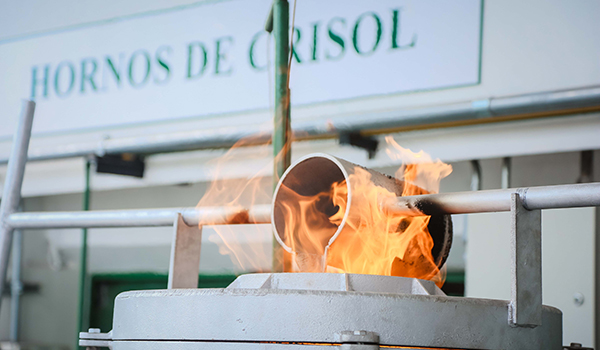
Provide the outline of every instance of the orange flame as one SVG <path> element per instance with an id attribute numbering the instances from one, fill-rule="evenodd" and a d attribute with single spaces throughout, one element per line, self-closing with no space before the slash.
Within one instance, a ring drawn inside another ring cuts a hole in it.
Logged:
<path id="1" fill-rule="evenodd" d="M 213 180 L 202 198 L 196 207 L 231 207 L 243 209 L 247 209 L 257 204 L 270 204 L 272 195 L 271 186 L 271 179 L 267 176 L 272 169 L 272 165 L 266 164 L 259 166 L 252 171 L 250 175 L 240 176 L 239 168 L 231 169 L 231 163 L 247 164 L 247 168 L 255 167 L 259 159 L 268 159 L 271 150 L 267 147 L 251 147 L 258 143 L 254 138 L 247 138 L 239 141 L 222 156 L 214 161 Z M 247 213 L 242 211 L 238 216 L 223 218 L 221 222 L 228 222 L 236 225 L 218 225 L 212 226 L 217 235 L 209 236 L 209 240 L 218 245 L 220 254 L 230 256 L 236 272 L 267 272 L 271 265 L 272 251 L 272 244 L 263 244 L 264 237 L 271 238 L 270 225 L 241 224 L 249 221 Z M 200 222 L 206 221 L 201 217 Z M 261 138 L 260 134 L 256 139 Z"/>
<path id="2" fill-rule="evenodd" d="M 334 183 L 331 188 L 315 195 L 304 195 L 282 186 L 279 192 L 294 198 L 281 208 L 286 212 L 285 233 L 285 243 L 296 253 L 294 257 L 294 270 L 301 272 L 340 272 L 411 277 L 432 280 L 441 286 L 444 278 L 432 255 L 433 241 L 428 230 L 429 217 L 410 217 L 391 214 L 380 209 L 380 202 L 399 195 L 373 182 L 372 173 L 360 167 L 356 167 L 348 179 Z M 415 153 L 401 147 L 390 137 L 386 137 L 387 147 L 385 152 L 392 159 L 403 163 L 394 176 L 403 183 L 402 196 L 439 192 L 439 181 L 451 173 L 451 166 L 433 159 L 422 151 Z M 269 203 L 272 195 L 270 179 L 263 177 L 268 171 L 261 170 L 249 179 L 213 181 L 198 206 L 239 206 L 247 208 L 255 204 Z M 244 225 L 243 233 L 233 225 L 214 226 L 220 238 L 221 254 L 228 254 L 241 270 L 259 271 L 270 265 L 272 254 L 271 250 L 259 245 L 248 245 L 246 237 L 260 234 L 254 225 Z M 218 161 L 216 169 L 218 174 L 222 172 L 228 161 L 236 157 L 233 149 Z M 331 241 L 342 222 L 344 227 L 336 238 Z M 348 210 L 349 195 L 348 183 L 350 187 L 352 210 Z M 243 141 L 238 147 L 252 141 Z M 270 169 L 270 164 L 265 164 L 265 169 Z"/>
<path id="3" fill-rule="evenodd" d="M 283 186 L 280 189 L 288 199 L 282 202 L 285 220 L 283 240 L 296 254 L 294 267 L 297 271 L 308 272 L 322 271 L 401 276 L 432 280 L 442 285 L 443 277 L 432 256 L 433 240 L 428 231 L 429 217 L 407 217 L 384 212 L 379 206 L 382 201 L 396 197 L 397 193 L 375 184 L 372 173 L 360 167 L 356 167 L 346 180 L 333 183 L 329 190 L 313 195 L 305 196 Z M 434 161 L 424 152 L 414 153 L 398 145 L 392 138 L 388 136 L 386 153 L 394 160 L 401 160 L 403 164 L 396 173 L 396 179 L 403 181 L 402 196 L 438 192 L 440 180 L 451 173 L 451 166 L 438 161 Z M 340 226 L 343 226 L 337 237 L 333 237 Z M 352 208 L 348 210 L 349 201 Z"/>

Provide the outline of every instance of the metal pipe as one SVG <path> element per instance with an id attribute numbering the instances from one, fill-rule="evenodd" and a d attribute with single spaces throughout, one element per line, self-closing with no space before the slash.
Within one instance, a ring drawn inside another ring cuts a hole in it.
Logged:
<path id="1" fill-rule="evenodd" d="M 13 236 L 11 282 L 10 321 L 10 329 L 9 340 L 14 343 L 18 342 L 19 328 L 20 304 L 20 297 L 22 293 L 21 271 L 22 245 L 23 239 L 21 230 L 15 230 Z"/>
<path id="2" fill-rule="evenodd" d="M 411 216 L 445 214 L 457 214 L 510 211 L 511 205 L 511 193 L 518 193 L 522 200 L 524 207 L 529 210 L 563 208 L 596 206 L 600 206 L 600 182 L 593 183 L 566 185 L 531 187 L 510 189 L 434 194 L 400 197 L 382 203 L 382 207 L 389 212 L 397 214 Z"/>
<path id="3" fill-rule="evenodd" d="M 594 252 L 595 250 L 594 259 L 594 277 L 593 281 L 594 291 L 594 299 L 595 301 L 600 300 L 600 254 L 597 253 L 600 252 L 600 207 L 595 207 L 595 219 Z M 600 303 L 594 302 L 594 314 L 595 320 L 600 320 Z M 600 334 L 600 322 L 596 321 L 594 324 L 594 328 L 595 334 Z M 600 350 L 600 337 L 595 337 L 595 348 Z"/>
<path id="4" fill-rule="evenodd" d="M 247 209 L 240 207 L 163 208 L 159 209 L 111 210 L 80 212 L 24 212 L 11 214 L 5 224 L 14 229 L 36 229 L 134 227 L 171 226 L 176 215 L 181 213 L 187 225 L 211 225 L 245 223 L 271 223 L 271 205 L 257 205 Z M 600 206 L 600 182 L 583 184 L 531 187 L 524 188 L 436 194 L 401 197 L 382 203 L 383 208 L 394 213 L 405 215 L 425 215 L 493 212 L 510 210 L 510 193 L 520 193 L 525 208 L 529 210 L 593 206 Z"/>
<path id="5" fill-rule="evenodd" d="M 111 210 L 80 212 L 25 212 L 10 214 L 5 223 L 13 229 L 94 228 L 172 226 L 173 219 L 180 212 L 188 225 L 210 225 L 252 223 L 271 223 L 271 205 L 257 205 L 247 209 L 240 207 L 165 208 L 159 209 Z M 583 184 L 531 187 L 524 188 L 436 194 L 401 197 L 382 203 L 383 207 L 391 212 L 404 215 L 425 215 L 493 212 L 510 210 L 510 193 L 520 193 L 525 208 L 529 210 L 593 206 L 600 206 L 600 182 Z"/>
<path id="6" fill-rule="evenodd" d="M 249 208 L 232 207 L 169 208 L 125 210 L 105 210 L 62 212 L 30 212 L 16 213 L 9 216 L 7 223 L 11 228 L 30 229 L 84 228 L 136 227 L 172 226 L 175 218 L 179 212 L 187 225 L 210 225 L 252 223 L 270 223 L 270 205 L 257 205 Z"/>
<path id="7" fill-rule="evenodd" d="M 273 189 L 275 189 L 280 179 L 291 163 L 291 143 L 292 139 L 290 109 L 289 70 L 289 63 L 288 59 L 289 49 L 289 4 L 287 0 L 275 0 L 273 4 L 273 28 L 275 40 L 276 53 L 275 62 L 275 107 L 273 139 L 272 138 L 273 148 L 274 164 Z M 272 272 L 284 272 L 284 254 L 282 248 L 277 242 L 273 242 Z"/>
<path id="8" fill-rule="evenodd" d="M 405 183 L 387 175 L 326 154 L 314 153 L 300 159 L 286 171 L 278 185 L 272 199 L 272 213 L 271 220 L 276 240 L 288 253 L 293 254 L 293 267 L 295 271 L 314 272 L 324 272 L 326 267 L 325 258 L 331 246 L 335 247 L 335 241 L 353 234 L 365 222 L 361 219 L 360 210 L 364 200 L 357 188 L 356 176 L 357 172 L 367 172 L 372 183 L 385 190 L 398 196 L 402 194 Z M 430 218 L 429 226 L 435 228 L 429 231 L 436 249 L 432 251 L 432 260 L 440 269 L 446 260 L 452 240 L 452 222 L 448 215 L 435 215 Z M 299 196 L 317 196 L 321 197 L 321 203 L 330 203 L 330 209 L 322 205 L 316 210 L 324 214 L 315 216 L 308 222 L 309 230 L 298 229 L 293 224 L 293 213 L 286 209 L 297 205 Z M 345 210 L 341 212 L 339 225 L 332 225 L 326 212 L 335 211 L 331 196 L 322 196 L 323 193 L 328 193 L 335 184 L 343 184 L 346 195 Z M 311 237 L 310 227 L 319 227 L 318 238 Z M 403 232 L 404 229 L 394 228 Z"/>
<path id="9" fill-rule="evenodd" d="M 600 86 L 569 90 L 545 92 L 517 96 L 499 97 L 428 107 L 377 113 L 331 116 L 321 122 L 309 121 L 298 121 L 292 125 L 294 141 L 318 138 L 337 138 L 341 132 L 361 131 L 365 134 L 388 133 L 400 128 L 408 129 L 426 126 L 431 128 L 448 126 L 453 123 L 476 123 L 493 121 L 512 116 L 516 118 L 537 117 L 587 112 L 600 110 Z M 130 153 L 141 154 L 150 154 L 216 148 L 229 148 L 241 139 L 248 139 L 247 145 L 264 145 L 272 141 L 272 132 L 259 126 L 244 125 L 236 128 L 229 126 L 215 129 L 152 135 L 140 137 L 119 138 L 49 147 L 33 147 L 29 153 L 28 161 L 37 161 L 97 155 Z M 0 164 L 7 164 L 8 158 L 0 158 Z"/>
<path id="10" fill-rule="evenodd" d="M 23 180 L 32 125 L 35 107 L 35 102 L 31 101 L 23 101 L 22 110 L 14 137 L 5 180 L 2 200 L 0 203 L 0 296 L 3 295 L 7 272 L 14 229 L 7 221 L 11 214 L 17 211 L 21 198 L 21 189 Z"/>
<path id="11" fill-rule="evenodd" d="M 85 331 L 89 328 L 87 324 L 90 321 L 86 311 L 87 273 L 88 233 L 88 228 L 82 228 L 82 239 L 80 255 L 79 294 L 78 323 L 76 338 L 76 349 L 78 348 L 79 340 L 79 332 Z M 85 166 L 85 186 L 83 194 L 83 211 L 89 211 L 90 205 L 90 189 L 91 167 L 91 161 L 88 159 Z"/>

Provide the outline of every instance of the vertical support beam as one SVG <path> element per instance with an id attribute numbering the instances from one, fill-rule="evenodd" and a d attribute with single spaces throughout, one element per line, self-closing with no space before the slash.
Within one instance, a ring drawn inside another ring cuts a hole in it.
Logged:
<path id="1" fill-rule="evenodd" d="M 512 296 L 509 308 L 509 323 L 514 326 L 521 327 L 535 327 L 541 325 L 542 311 L 541 232 L 541 210 L 529 211 L 523 207 L 521 197 L 515 192 L 511 196 L 511 255 L 512 261 L 511 272 Z"/>
<path id="2" fill-rule="evenodd" d="M 4 295 L 4 288 L 6 280 L 10 253 L 14 229 L 6 222 L 9 216 L 17 211 L 21 198 L 21 190 L 24 174 L 32 126 L 35 107 L 35 102 L 31 101 L 23 101 L 21 114 L 18 122 L 16 134 L 14 136 L 13 143 L 9 159 L 2 198 L 0 205 L 0 296 Z"/>
<path id="3" fill-rule="evenodd" d="M 200 258 L 202 235 L 202 226 L 188 226 L 184 221 L 181 214 L 178 214 L 174 224 L 174 232 L 171 252 L 168 282 L 168 289 L 183 288 L 198 288 Z"/>
<path id="4" fill-rule="evenodd" d="M 595 299 L 594 304 L 595 304 L 594 311 L 594 343 L 596 349 L 600 349 L 600 206 L 595 208 L 595 244 L 595 251 L 594 258 L 595 262 L 594 271 L 594 295 Z"/>
<path id="5" fill-rule="evenodd" d="M 285 171 L 290 166 L 291 160 L 291 131 L 290 108 L 290 94 L 288 82 L 289 70 L 288 72 L 289 42 L 289 4 L 287 0 L 274 0 L 273 7 L 273 29 L 275 40 L 276 53 L 275 62 L 275 107 L 273 141 L 274 166 L 273 189 L 276 187 L 277 183 Z M 279 272 L 284 271 L 284 255 L 283 248 L 278 244 L 276 240 L 273 240 L 273 261 L 272 272 Z"/>
<path id="6" fill-rule="evenodd" d="M 78 304 L 78 326 L 76 340 L 78 345 L 79 333 L 87 330 L 88 328 L 89 317 L 88 313 L 89 309 L 86 302 L 87 290 L 87 279 L 88 261 L 87 257 L 88 249 L 88 228 L 83 228 L 81 232 L 82 241 L 80 251 L 79 287 Z M 83 211 L 88 211 L 90 208 L 90 189 L 91 167 L 91 161 L 86 159 L 85 172 L 85 181 L 82 204 Z"/>
<path id="7" fill-rule="evenodd" d="M 600 349 L 600 206 L 595 207 L 595 225 L 594 246 L 595 244 L 594 257 L 595 262 L 594 269 L 594 336 L 594 349 Z M 591 152 L 591 177 L 592 181 L 600 181 L 600 151 L 596 150 Z"/>
<path id="8" fill-rule="evenodd" d="M 15 230 L 13 234 L 12 261 L 11 291 L 10 316 L 10 329 L 9 340 L 14 343 L 18 342 L 19 328 L 20 304 L 20 298 L 23 286 L 21 279 L 21 269 L 22 247 L 22 230 Z"/>

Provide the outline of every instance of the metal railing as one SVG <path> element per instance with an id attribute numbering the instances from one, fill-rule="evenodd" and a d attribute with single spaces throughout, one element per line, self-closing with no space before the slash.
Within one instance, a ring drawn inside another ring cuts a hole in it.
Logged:
<path id="1" fill-rule="evenodd" d="M 214 207 L 180 208 L 141 209 L 127 210 L 104 210 L 57 212 L 24 212 L 11 214 L 7 219 L 6 224 L 15 229 L 47 229 L 70 228 L 96 228 L 172 226 L 175 219 L 179 213 L 187 225 L 213 225 L 255 223 L 270 223 L 270 205 L 259 205 L 248 208 L 238 207 Z"/>
<path id="2" fill-rule="evenodd" d="M 194 226 L 225 224 L 270 223 L 270 205 L 259 205 L 248 208 L 238 206 L 224 207 L 178 208 L 123 210 L 84 211 L 74 212 L 16 212 L 21 198 L 21 190 L 27 157 L 35 106 L 34 101 L 24 101 L 16 132 L 14 136 L 12 149 L 8 164 L 2 200 L 0 204 L 0 296 L 4 291 L 8 264 L 14 231 L 18 229 L 92 228 L 107 227 L 128 227 L 177 226 L 178 217 L 187 225 Z"/>
<path id="3" fill-rule="evenodd" d="M 585 183 L 581 184 L 531 187 L 495 190 L 420 195 L 395 198 L 382 204 L 382 209 L 394 214 L 412 216 L 446 214 L 460 214 L 511 211 L 511 196 L 514 192 L 519 194 L 524 208 L 530 210 L 600 206 L 600 183 Z"/>
<path id="4" fill-rule="evenodd" d="M 0 296 L 3 291 L 13 233 L 15 229 L 119 227 L 172 226 L 182 222 L 187 226 L 196 226 L 220 224 L 270 223 L 271 205 L 259 205 L 248 208 L 240 207 L 216 207 L 116 210 L 69 212 L 28 212 L 17 213 L 27 154 L 35 105 L 33 101 L 24 101 L 23 108 L 19 121 L 8 166 L 2 201 L 0 207 Z M 539 209 L 579 207 L 584 206 L 600 206 L 600 183 L 534 187 L 514 189 L 437 194 L 403 197 L 382 204 L 382 208 L 401 215 L 426 215 L 444 213 L 448 214 L 511 211 L 513 215 L 513 234 L 514 238 L 513 251 L 515 265 L 521 260 L 531 256 L 526 253 L 532 250 L 535 257 L 541 255 L 541 246 L 537 247 L 538 240 L 528 242 L 528 230 L 539 231 L 540 220 Z M 541 286 L 541 274 L 537 274 L 540 281 L 526 282 L 515 274 L 513 283 L 517 294 L 521 290 L 537 293 Z M 535 316 L 541 309 L 526 312 L 525 316 L 520 316 L 515 306 L 512 321 L 515 325 L 536 325 L 538 321 Z M 541 258 L 527 269 L 541 269 Z M 514 296 L 515 305 L 519 298 Z"/>

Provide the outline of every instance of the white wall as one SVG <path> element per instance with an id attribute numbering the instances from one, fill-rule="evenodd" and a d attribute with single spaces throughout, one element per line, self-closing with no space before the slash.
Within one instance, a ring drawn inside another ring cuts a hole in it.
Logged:
<path id="1" fill-rule="evenodd" d="M 542 212 L 542 266 L 543 303 L 560 309 L 563 313 L 564 344 L 575 342 L 591 347 L 595 346 L 595 311 L 596 307 L 595 284 L 596 273 L 595 268 L 596 220 L 596 208 L 572 208 L 566 209 L 546 210 Z M 466 295 L 471 297 L 508 300 L 511 296 L 510 283 L 510 213 L 468 214 L 468 231 L 466 263 Z M 516 187 L 575 183 L 579 177 L 580 155 L 576 153 L 568 153 L 526 157 L 513 158 L 512 185 Z M 483 176 L 485 188 L 498 188 L 501 161 L 497 160 L 483 162 Z M 581 293 L 585 299 L 583 305 L 577 305 L 574 301 L 575 293 Z M 595 151 L 596 175 L 600 168 L 598 159 L 600 152 Z"/>
<path id="2" fill-rule="evenodd" d="M 600 54 L 600 23 L 594 19 L 600 14 L 600 3 L 592 0 L 578 0 L 576 4 L 559 0 L 543 0 L 527 1 L 508 0 L 504 1 L 485 1 L 484 8 L 481 84 L 469 87 L 405 94 L 396 94 L 293 108 L 293 123 L 314 120 L 325 126 L 328 119 L 358 113 L 389 112 L 410 108 L 537 92 L 592 86 L 600 84 L 600 66 L 597 60 Z M 593 137 L 593 131 L 600 132 L 600 116 L 589 116 L 584 123 L 563 121 L 545 137 L 545 142 L 531 142 L 519 125 L 503 131 L 520 136 L 510 138 L 510 144 L 501 142 L 506 138 L 497 125 L 463 129 L 462 135 L 485 135 L 486 147 L 480 145 L 466 149 L 458 132 L 452 139 L 441 136 L 439 143 L 435 132 L 431 137 L 413 141 L 411 147 L 442 150 L 446 154 L 453 154 L 452 162 L 461 159 L 499 157 L 506 147 L 505 155 L 550 153 L 600 147 L 598 138 Z M 128 1 L 126 5 L 115 1 L 112 6 L 100 1 L 89 1 L 84 4 L 65 0 L 54 1 L 51 5 L 39 0 L 1 3 L 0 40 L 63 27 L 190 3 L 190 1 Z M 94 132 L 37 137 L 32 140 L 32 149 L 50 147 L 59 144 L 88 142 L 99 143 L 105 138 L 120 138 L 124 137 L 247 125 L 262 125 L 266 130 L 270 128 L 270 114 L 267 110 L 201 119 L 195 118 L 154 125 L 125 128 L 111 128 Z M 31 167 L 33 172 L 52 174 L 54 182 L 48 183 L 36 177 L 34 188 L 25 183 L 26 195 L 35 196 L 45 195 L 52 187 L 56 193 L 76 192 L 82 189 L 72 185 L 81 174 L 81 168 L 69 160 Z M 112 182 L 112 188 L 176 183 L 182 179 L 139 182 L 123 179 Z M 190 181 L 198 175 L 182 161 L 180 170 L 176 162 L 169 161 L 169 170 Z M 523 124 L 526 130 L 545 127 L 546 120 Z M 0 154 L 7 154 L 11 140 L 0 140 Z M 215 156 L 211 151 L 200 155 L 203 161 Z M 16 119 L 16 115 L 1 115 L 7 121 Z M 497 139 L 498 145 L 489 144 L 492 139 Z M 329 149 L 335 142 L 324 145 Z M 552 139 L 569 141 L 563 141 L 552 143 Z M 174 159 L 163 156 L 164 161 Z"/>

